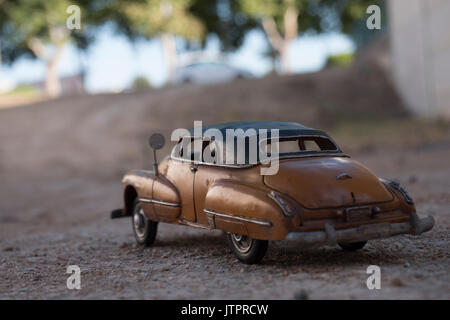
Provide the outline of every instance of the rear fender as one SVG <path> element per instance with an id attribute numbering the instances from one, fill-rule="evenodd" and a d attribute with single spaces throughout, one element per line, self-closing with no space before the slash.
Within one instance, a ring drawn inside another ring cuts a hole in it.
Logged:
<path id="1" fill-rule="evenodd" d="M 205 200 L 205 213 L 211 228 L 221 229 L 229 233 L 236 233 L 246 235 L 256 239 L 261 239 L 272 240 L 283 239 L 287 232 L 286 228 L 289 222 L 283 215 L 280 208 L 268 195 L 270 189 L 263 187 L 257 187 L 231 180 L 219 180 L 210 187 L 207 193 Z"/>

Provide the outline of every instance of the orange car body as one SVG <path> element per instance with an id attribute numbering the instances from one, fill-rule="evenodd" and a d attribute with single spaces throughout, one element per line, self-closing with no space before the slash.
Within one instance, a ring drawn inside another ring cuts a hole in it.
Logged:
<path id="1" fill-rule="evenodd" d="M 350 242 L 389 237 L 400 234 L 418 234 L 430 230 L 435 222 L 431 216 L 422 219 L 418 218 L 413 201 L 402 187 L 396 183 L 380 179 L 370 170 L 344 153 L 336 146 L 335 150 L 300 152 L 285 157 L 280 153 L 278 172 L 274 175 L 260 175 L 261 163 L 238 166 L 220 165 L 180 157 L 175 150 L 158 165 L 158 174 L 152 171 L 138 170 L 128 172 L 123 178 L 124 208 L 115 213 L 115 217 L 132 215 L 133 202 L 138 198 L 147 219 L 207 229 L 219 229 L 228 233 L 245 235 L 255 239 L 270 240 L 295 239 L 305 245 L 333 244 L 340 242 Z M 224 124 L 216 126 L 221 130 L 229 128 L 279 128 L 280 140 L 284 137 L 320 137 L 334 143 L 325 132 L 308 128 L 294 123 L 261 122 Z"/>

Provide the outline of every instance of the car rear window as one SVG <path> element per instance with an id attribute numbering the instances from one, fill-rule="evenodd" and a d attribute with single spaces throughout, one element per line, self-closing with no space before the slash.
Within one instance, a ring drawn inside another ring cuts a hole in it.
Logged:
<path id="1" fill-rule="evenodd" d="M 252 155 L 250 153 L 251 142 L 247 136 L 243 145 L 245 150 L 243 155 L 238 157 L 238 144 L 236 140 L 233 146 L 235 150 L 228 150 L 228 145 L 220 143 L 217 141 L 200 141 L 201 152 L 194 152 L 194 139 L 188 137 L 179 141 L 172 151 L 172 157 L 189 161 L 201 162 L 215 164 L 242 165 L 255 164 L 261 161 L 260 156 L 262 156 L 259 152 L 261 147 L 266 149 L 266 155 L 271 158 L 270 153 L 273 152 L 270 140 L 256 141 L 254 146 L 257 146 L 256 154 Z M 326 137 L 318 136 L 303 136 L 299 137 L 289 137 L 279 138 L 279 157 L 285 156 L 292 157 L 313 154 L 342 153 L 337 146 L 332 140 Z M 261 143 L 267 141 L 267 143 Z"/>
<path id="2" fill-rule="evenodd" d="M 291 154 L 309 152 L 334 151 L 339 151 L 338 147 L 329 139 L 325 137 L 296 137 L 294 138 L 283 138 L 279 139 L 279 151 L 280 155 L 287 154 Z M 271 147 L 270 142 L 267 145 L 267 151 L 270 152 Z"/>

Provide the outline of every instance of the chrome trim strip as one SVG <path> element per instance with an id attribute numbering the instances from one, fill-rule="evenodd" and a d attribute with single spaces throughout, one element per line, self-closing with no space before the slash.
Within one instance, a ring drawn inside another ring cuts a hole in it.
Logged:
<path id="1" fill-rule="evenodd" d="M 205 208 L 204 211 L 205 213 L 221 217 L 238 220 L 241 221 L 252 223 L 268 227 L 272 227 L 272 223 L 269 221 L 261 220 L 250 218 L 228 214 L 218 212 L 210 210 Z"/>
<path id="2" fill-rule="evenodd" d="M 267 193 L 267 196 L 275 202 L 280 208 L 285 216 L 290 217 L 294 214 L 293 213 L 290 209 L 289 204 L 286 204 L 281 196 L 280 196 L 273 191 L 269 192 L 271 193 Z"/>
<path id="3" fill-rule="evenodd" d="M 405 188 L 402 187 L 399 183 L 394 181 L 390 181 L 389 183 L 389 187 L 390 186 L 401 193 L 405 200 L 408 204 L 412 204 L 414 203 L 412 199 L 407 192 Z"/>
<path id="4" fill-rule="evenodd" d="M 197 228 L 211 230 L 211 228 L 197 223 L 188 221 L 184 219 L 180 219 L 179 222 L 180 224 Z"/>
<path id="5" fill-rule="evenodd" d="M 233 168 L 237 169 L 244 168 L 248 168 L 261 165 L 263 163 L 259 162 L 254 164 L 245 164 L 239 165 L 231 164 L 227 164 L 207 163 L 207 162 L 187 160 L 182 158 L 171 156 L 171 160 L 182 162 L 198 165 L 202 165 L 220 167 Z M 269 158 L 272 160 L 278 160 L 298 158 L 319 157 L 343 157 L 350 158 L 350 156 L 344 153 L 321 153 L 317 154 L 308 154 L 302 155 L 298 154 L 292 155 L 283 155 L 280 157 Z"/>
<path id="6" fill-rule="evenodd" d="M 261 163 L 249 164 L 223 164 L 211 163 L 200 161 L 190 160 L 178 157 L 171 155 L 171 160 L 179 161 L 180 162 L 184 162 L 197 165 L 203 165 L 220 167 L 235 168 L 248 168 L 256 166 L 260 164 Z"/>
<path id="7" fill-rule="evenodd" d="M 180 207 L 180 203 L 167 202 L 165 201 L 158 200 L 147 198 L 142 198 L 142 196 L 139 200 L 143 202 L 149 203 L 153 203 L 167 206 L 174 207 Z"/>

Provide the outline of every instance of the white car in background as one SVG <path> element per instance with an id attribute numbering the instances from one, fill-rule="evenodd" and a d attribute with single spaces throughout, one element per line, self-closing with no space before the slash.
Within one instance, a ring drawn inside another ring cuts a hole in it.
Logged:
<path id="1" fill-rule="evenodd" d="M 183 84 L 187 83 L 200 84 L 205 84 L 222 83 L 232 81 L 236 79 L 247 78 L 252 78 L 253 76 L 250 72 L 233 67 L 223 63 L 215 62 L 204 62 L 200 63 L 196 63 L 181 67 L 176 68 L 171 82 L 174 84 Z"/>

